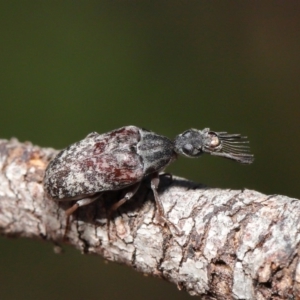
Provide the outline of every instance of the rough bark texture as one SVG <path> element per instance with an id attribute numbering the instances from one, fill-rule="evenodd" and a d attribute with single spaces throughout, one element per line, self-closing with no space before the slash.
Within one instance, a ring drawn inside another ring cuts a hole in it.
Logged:
<path id="1" fill-rule="evenodd" d="M 159 193 L 169 220 L 185 232 L 180 237 L 171 229 L 166 228 L 157 215 L 152 193 L 148 182 L 143 183 L 136 196 L 116 212 L 109 228 L 110 240 L 108 236 L 108 228 L 105 208 L 122 196 L 123 191 L 104 193 L 102 199 L 78 210 L 70 219 L 70 229 L 67 233 L 67 242 L 87 253 L 99 254 L 109 260 L 127 264 L 141 272 L 164 278 L 193 295 L 201 295 L 203 299 L 300 299 L 299 227 L 300 201 L 279 195 L 268 196 L 252 190 L 232 190 L 212 189 L 178 178 L 171 179 L 162 175 Z M 63 243 L 66 221 L 64 212 L 72 203 L 59 204 L 44 198 L 42 181 L 45 168 L 52 157 L 57 154 L 56 150 L 34 146 L 29 143 L 20 143 L 16 140 L 0 140 L 0 230 L 3 235 L 37 238 Z"/>

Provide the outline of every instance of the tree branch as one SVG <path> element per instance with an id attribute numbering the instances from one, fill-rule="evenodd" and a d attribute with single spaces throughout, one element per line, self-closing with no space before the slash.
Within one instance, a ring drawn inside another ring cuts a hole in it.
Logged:
<path id="1" fill-rule="evenodd" d="M 184 235 L 178 236 L 175 231 L 164 226 L 156 213 L 155 205 L 149 183 L 145 181 L 134 198 L 115 213 L 109 227 L 110 239 L 108 238 L 106 209 L 123 195 L 124 191 L 103 193 L 102 199 L 80 209 L 71 217 L 70 228 L 67 232 L 67 239 L 63 239 L 66 222 L 65 211 L 73 203 L 57 203 L 45 198 L 42 183 L 44 171 L 48 163 L 58 152 L 53 149 L 39 147 L 13 140 L 0 140 L 0 229 L 2 234 L 8 236 L 37 238 L 59 243 L 67 242 L 87 253 L 99 254 L 109 260 L 129 265 L 141 272 L 164 278 L 193 295 L 200 295 L 205 299 L 298 299 L 300 295 L 300 269 L 298 245 L 300 240 L 299 229 L 299 218 L 300 204 L 299 200 L 277 195 L 268 196 L 252 190 L 228 190 L 207 188 L 177 177 L 172 179 L 162 175 L 159 193 L 169 220 L 184 231 Z"/>

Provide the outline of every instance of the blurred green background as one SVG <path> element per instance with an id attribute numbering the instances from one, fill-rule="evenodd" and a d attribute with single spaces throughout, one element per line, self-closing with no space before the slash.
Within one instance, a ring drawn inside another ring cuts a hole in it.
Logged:
<path id="1" fill-rule="evenodd" d="M 244 166 L 219 158 L 206 156 L 196 160 L 181 158 L 168 169 L 172 173 L 214 187 L 239 189 L 246 187 L 270 194 L 283 194 L 300 199 L 299 183 L 300 165 L 298 156 L 300 151 L 299 123 L 300 19 L 300 2 L 192 1 L 0 1 L 0 138 L 16 137 L 22 141 L 29 141 L 42 146 L 61 148 L 82 138 L 91 131 L 105 132 L 126 125 L 137 125 L 171 137 L 191 127 L 242 133 L 248 135 L 256 160 L 252 166 Z M 105 265 L 102 258 L 82 255 L 72 248 L 66 248 L 66 255 L 53 255 L 51 244 L 28 240 L 12 240 L 0 238 L 0 298 L 6 299 L 189 299 L 189 294 L 177 291 L 175 286 L 154 278 L 146 278 L 126 267 L 110 263 Z"/>

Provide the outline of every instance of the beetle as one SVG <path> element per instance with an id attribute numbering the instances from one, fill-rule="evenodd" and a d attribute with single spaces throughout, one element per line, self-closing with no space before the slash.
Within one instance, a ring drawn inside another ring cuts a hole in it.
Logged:
<path id="1" fill-rule="evenodd" d="M 175 226 L 166 219 L 162 203 L 158 195 L 159 175 L 170 163 L 176 160 L 179 154 L 192 158 L 198 157 L 204 153 L 227 158 L 241 163 L 248 164 L 253 163 L 254 157 L 249 151 L 246 138 L 238 134 L 229 134 L 225 132 L 215 132 L 207 128 L 202 130 L 194 129 L 187 130 L 180 134 L 173 140 L 145 129 L 134 126 L 127 126 L 102 134 L 95 132 L 88 134 L 84 139 L 69 146 L 58 154 L 49 164 L 45 172 L 44 181 L 44 188 L 48 197 L 57 201 L 77 201 L 65 212 L 69 216 L 80 207 L 89 204 L 98 199 L 101 192 L 123 189 L 129 187 L 124 197 L 112 206 L 111 211 L 114 211 L 131 198 L 138 190 L 143 179 L 151 176 L 151 185 L 159 215 L 168 226 Z"/>

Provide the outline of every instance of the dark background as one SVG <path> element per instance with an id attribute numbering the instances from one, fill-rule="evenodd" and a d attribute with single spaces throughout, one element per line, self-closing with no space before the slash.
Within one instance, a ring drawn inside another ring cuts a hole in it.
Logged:
<path id="1" fill-rule="evenodd" d="M 300 2 L 185 1 L 0 1 L 0 138 L 16 137 L 21 141 L 28 141 L 43 146 L 61 148 L 82 138 L 91 131 L 105 132 L 126 125 L 137 125 L 171 137 L 191 127 L 242 133 L 248 135 L 256 159 L 253 165 L 245 166 L 215 157 L 206 156 L 196 160 L 182 158 L 167 169 L 172 173 L 214 187 L 239 189 L 246 187 L 270 194 L 282 194 L 299 198 L 300 165 L 298 156 L 300 151 L 299 123 L 300 19 Z M 126 267 L 111 263 L 107 264 L 99 257 L 81 255 L 78 251 L 67 247 L 65 255 L 53 255 L 51 244 L 30 240 L 12 240 L 0 238 L 0 298 L 5 299 L 189 299 L 187 293 L 177 291 L 175 286 L 154 278 L 145 277 Z"/>

